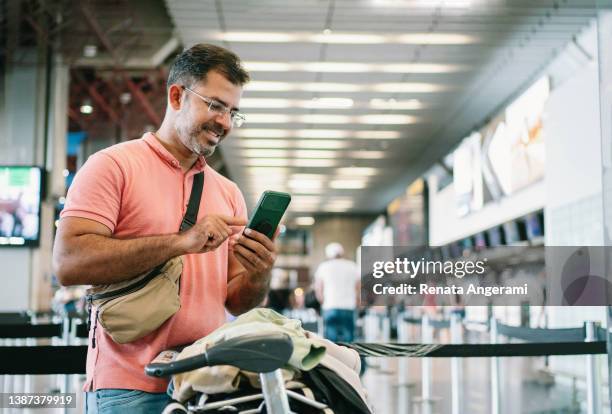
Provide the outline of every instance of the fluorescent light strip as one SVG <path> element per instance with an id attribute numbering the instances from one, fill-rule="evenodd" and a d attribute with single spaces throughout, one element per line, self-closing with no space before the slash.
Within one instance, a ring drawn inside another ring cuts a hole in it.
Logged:
<path id="1" fill-rule="evenodd" d="M 339 168 L 335 171 L 337 175 L 344 176 L 368 176 L 377 175 L 379 171 L 375 168 L 367 167 L 342 167 L 344 168 Z"/>
<path id="2" fill-rule="evenodd" d="M 307 194 L 305 195 L 312 194 L 319 194 L 321 193 L 321 189 L 317 188 L 306 188 L 308 187 L 294 188 L 292 186 L 291 190 L 291 194 L 299 195 L 302 194 Z"/>
<path id="3" fill-rule="evenodd" d="M 263 166 L 268 167 L 293 167 L 318 168 L 333 167 L 337 165 L 336 160 L 328 159 L 297 159 L 269 158 L 265 159 L 257 158 L 251 159 L 244 159 L 243 164 L 248 166 L 261 167 Z"/>
<path id="4" fill-rule="evenodd" d="M 304 226 L 308 226 L 312 225 L 316 222 L 315 221 L 314 217 L 310 216 L 299 216 L 301 217 L 296 217 L 294 220 L 296 225 Z"/>
<path id="5" fill-rule="evenodd" d="M 266 81 L 254 81 L 245 85 L 245 91 L 274 92 L 288 91 L 299 92 L 348 92 L 352 93 L 363 92 L 413 93 L 430 93 L 448 90 L 451 87 L 438 84 L 421 82 L 388 83 L 370 84 L 336 83 L 326 82 L 297 83 Z"/>
<path id="6" fill-rule="evenodd" d="M 291 174 L 291 169 L 287 167 L 270 165 L 255 165 L 247 168 L 246 170 L 250 175 L 262 177 L 266 179 L 273 176 L 279 176 L 279 177 L 291 175 L 292 179 L 299 177 L 306 178 L 310 177 L 313 178 L 320 174 Z M 370 167 L 343 167 L 339 168 L 336 168 L 321 177 L 328 178 L 334 175 L 338 178 L 349 178 L 373 176 L 379 173 L 378 169 Z"/>
<path id="7" fill-rule="evenodd" d="M 455 33 L 422 33 L 400 34 L 381 34 L 346 32 L 333 32 L 327 33 L 313 32 L 209 32 L 197 31 L 197 37 L 230 42 L 237 42 L 286 43 L 302 42 L 311 43 L 346 44 L 427 44 L 431 45 L 438 44 L 454 45 L 476 43 L 479 39 L 473 36 Z"/>
<path id="8" fill-rule="evenodd" d="M 292 157 L 299 158 L 326 159 L 324 158 L 333 159 L 347 157 L 369 159 L 380 159 L 385 157 L 387 153 L 383 151 L 368 151 L 364 150 L 356 151 L 350 151 L 346 153 L 330 150 L 296 150 L 286 149 L 249 149 L 241 151 L 241 156 L 248 158 L 287 158 Z"/>
<path id="9" fill-rule="evenodd" d="M 334 129 L 300 129 L 296 130 L 290 129 L 265 129 L 246 128 L 233 131 L 233 135 L 244 138 L 312 138 L 319 139 L 323 138 L 330 139 L 356 138 L 363 139 L 397 139 L 402 137 L 400 131 L 373 131 L 369 130 L 353 131 Z"/>
<path id="10" fill-rule="evenodd" d="M 253 72 L 297 72 L 295 71 L 310 72 L 343 73 L 372 73 L 376 72 L 387 73 L 447 73 L 465 70 L 466 66 L 451 64 L 418 63 L 373 64 L 369 63 L 349 62 L 296 62 L 291 63 L 251 61 L 243 63 L 247 70 Z"/>
<path id="11" fill-rule="evenodd" d="M 301 189 L 299 188 L 306 189 L 319 189 L 319 190 L 323 187 L 323 183 L 322 181 L 314 180 L 307 180 L 293 179 L 288 182 L 288 186 L 293 189 Z"/>
<path id="12" fill-rule="evenodd" d="M 279 109 L 293 108 L 316 109 L 344 109 L 351 108 L 355 102 L 351 99 L 347 98 L 319 98 L 308 100 L 298 100 L 269 98 L 243 98 L 240 102 L 241 108 L 259 108 L 266 109 L 270 108 Z"/>
<path id="13" fill-rule="evenodd" d="M 292 115 L 269 113 L 260 113 L 258 114 L 251 114 L 247 115 L 247 122 L 251 124 L 267 123 L 295 123 L 318 124 L 358 124 L 381 125 L 399 125 L 410 124 L 418 122 L 419 118 L 410 115 L 390 114 L 372 114 L 356 116 L 325 114 Z"/>
<path id="14" fill-rule="evenodd" d="M 244 109 L 287 109 L 291 108 L 310 109 L 349 109 L 354 107 L 359 108 L 367 108 L 387 110 L 415 110 L 422 109 L 426 106 L 417 99 L 402 100 L 388 99 L 373 99 L 368 102 L 361 101 L 356 103 L 351 99 L 329 97 L 331 98 L 314 98 L 310 100 L 303 100 L 272 98 L 243 98 L 240 102 L 240 107 Z"/>
<path id="15" fill-rule="evenodd" d="M 350 180 L 332 180 L 330 183 L 330 188 L 335 189 L 361 189 L 365 188 L 367 184 L 365 180 Z"/>
<path id="16" fill-rule="evenodd" d="M 420 101 L 415 99 L 403 100 L 399 100 L 391 99 L 387 100 L 383 99 L 372 99 L 369 103 L 369 107 L 374 109 L 391 110 L 412 110 L 421 109 L 425 107 Z"/>
<path id="17" fill-rule="evenodd" d="M 472 6 L 473 2 L 470 0 L 373 0 L 373 5 L 377 7 L 381 7 L 402 9 L 411 7 L 436 9 L 437 8 L 467 8 Z"/>
<path id="18" fill-rule="evenodd" d="M 349 142 L 345 141 L 327 140 L 278 140 L 249 139 L 247 140 L 240 140 L 232 143 L 232 144 L 241 148 L 262 149 L 268 148 L 273 149 L 287 149 L 291 148 L 312 149 L 340 149 L 348 147 Z"/>

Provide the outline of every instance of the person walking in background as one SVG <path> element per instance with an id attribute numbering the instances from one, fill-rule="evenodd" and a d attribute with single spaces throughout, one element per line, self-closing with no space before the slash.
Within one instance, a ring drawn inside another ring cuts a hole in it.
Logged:
<path id="1" fill-rule="evenodd" d="M 335 242 L 327 245 L 325 249 L 327 260 L 321 263 L 315 273 L 315 290 L 317 298 L 322 305 L 322 312 L 324 323 L 324 334 L 327 339 L 336 342 L 350 342 L 354 341 L 355 321 L 355 312 L 358 302 L 360 286 L 360 272 L 356 263 L 344 258 L 344 249 L 341 244 Z"/>

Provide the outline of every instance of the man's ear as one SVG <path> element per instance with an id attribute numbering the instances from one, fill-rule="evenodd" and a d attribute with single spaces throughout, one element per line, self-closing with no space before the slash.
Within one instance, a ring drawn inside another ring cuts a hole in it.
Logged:
<path id="1" fill-rule="evenodd" d="M 180 110 L 181 106 L 183 102 L 183 88 L 176 84 L 172 84 L 168 89 L 168 94 L 167 98 L 168 100 L 168 104 L 172 109 L 176 111 Z"/>

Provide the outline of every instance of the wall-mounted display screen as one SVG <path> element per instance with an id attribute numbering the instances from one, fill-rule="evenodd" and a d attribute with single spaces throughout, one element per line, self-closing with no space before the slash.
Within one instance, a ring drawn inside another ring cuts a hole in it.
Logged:
<path id="1" fill-rule="evenodd" d="M 527 236 L 528 240 L 533 240 L 544 236 L 544 218 L 542 212 L 537 212 L 529 214 L 525 217 L 525 221 Z"/>
<path id="2" fill-rule="evenodd" d="M 545 152 L 543 131 L 543 110 L 549 95 L 550 86 L 548 78 L 544 77 L 533 85 L 507 108 L 505 112 L 505 122 L 500 124 L 488 144 L 487 154 L 495 175 L 505 195 L 509 195 L 543 178 L 545 170 Z"/>
<path id="3" fill-rule="evenodd" d="M 393 230 L 393 245 L 398 246 L 420 246 L 426 244 L 425 214 L 425 183 L 423 179 L 416 179 L 407 189 L 405 193 L 391 202 L 387 208 L 387 213 L 389 220 L 389 224 Z"/>
<path id="4" fill-rule="evenodd" d="M 481 209 L 483 205 L 483 176 L 481 164 L 481 144 L 482 138 L 480 133 L 474 133 L 467 138 L 462 143 L 454 152 L 453 157 L 453 180 L 456 199 L 456 208 L 457 214 L 461 217 Z"/>
<path id="5" fill-rule="evenodd" d="M 0 246 L 12 246 L 35 245 L 39 243 L 40 223 L 40 209 L 42 185 L 42 169 L 34 166 L 0 166 Z"/>

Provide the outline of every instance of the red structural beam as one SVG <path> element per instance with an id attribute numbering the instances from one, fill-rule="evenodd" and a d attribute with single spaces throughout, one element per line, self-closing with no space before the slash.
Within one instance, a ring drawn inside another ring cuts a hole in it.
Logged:
<path id="1" fill-rule="evenodd" d="M 79 2 L 81 11 L 87 23 L 94 32 L 103 46 L 110 54 L 115 64 L 115 68 L 122 77 L 132 94 L 142 107 L 150 121 L 154 123 L 158 127 L 161 123 L 161 118 L 156 112 L 153 106 L 149 100 L 140 89 L 136 86 L 132 80 L 121 66 L 121 60 L 118 55 L 117 52 L 89 9 L 83 2 Z"/>

